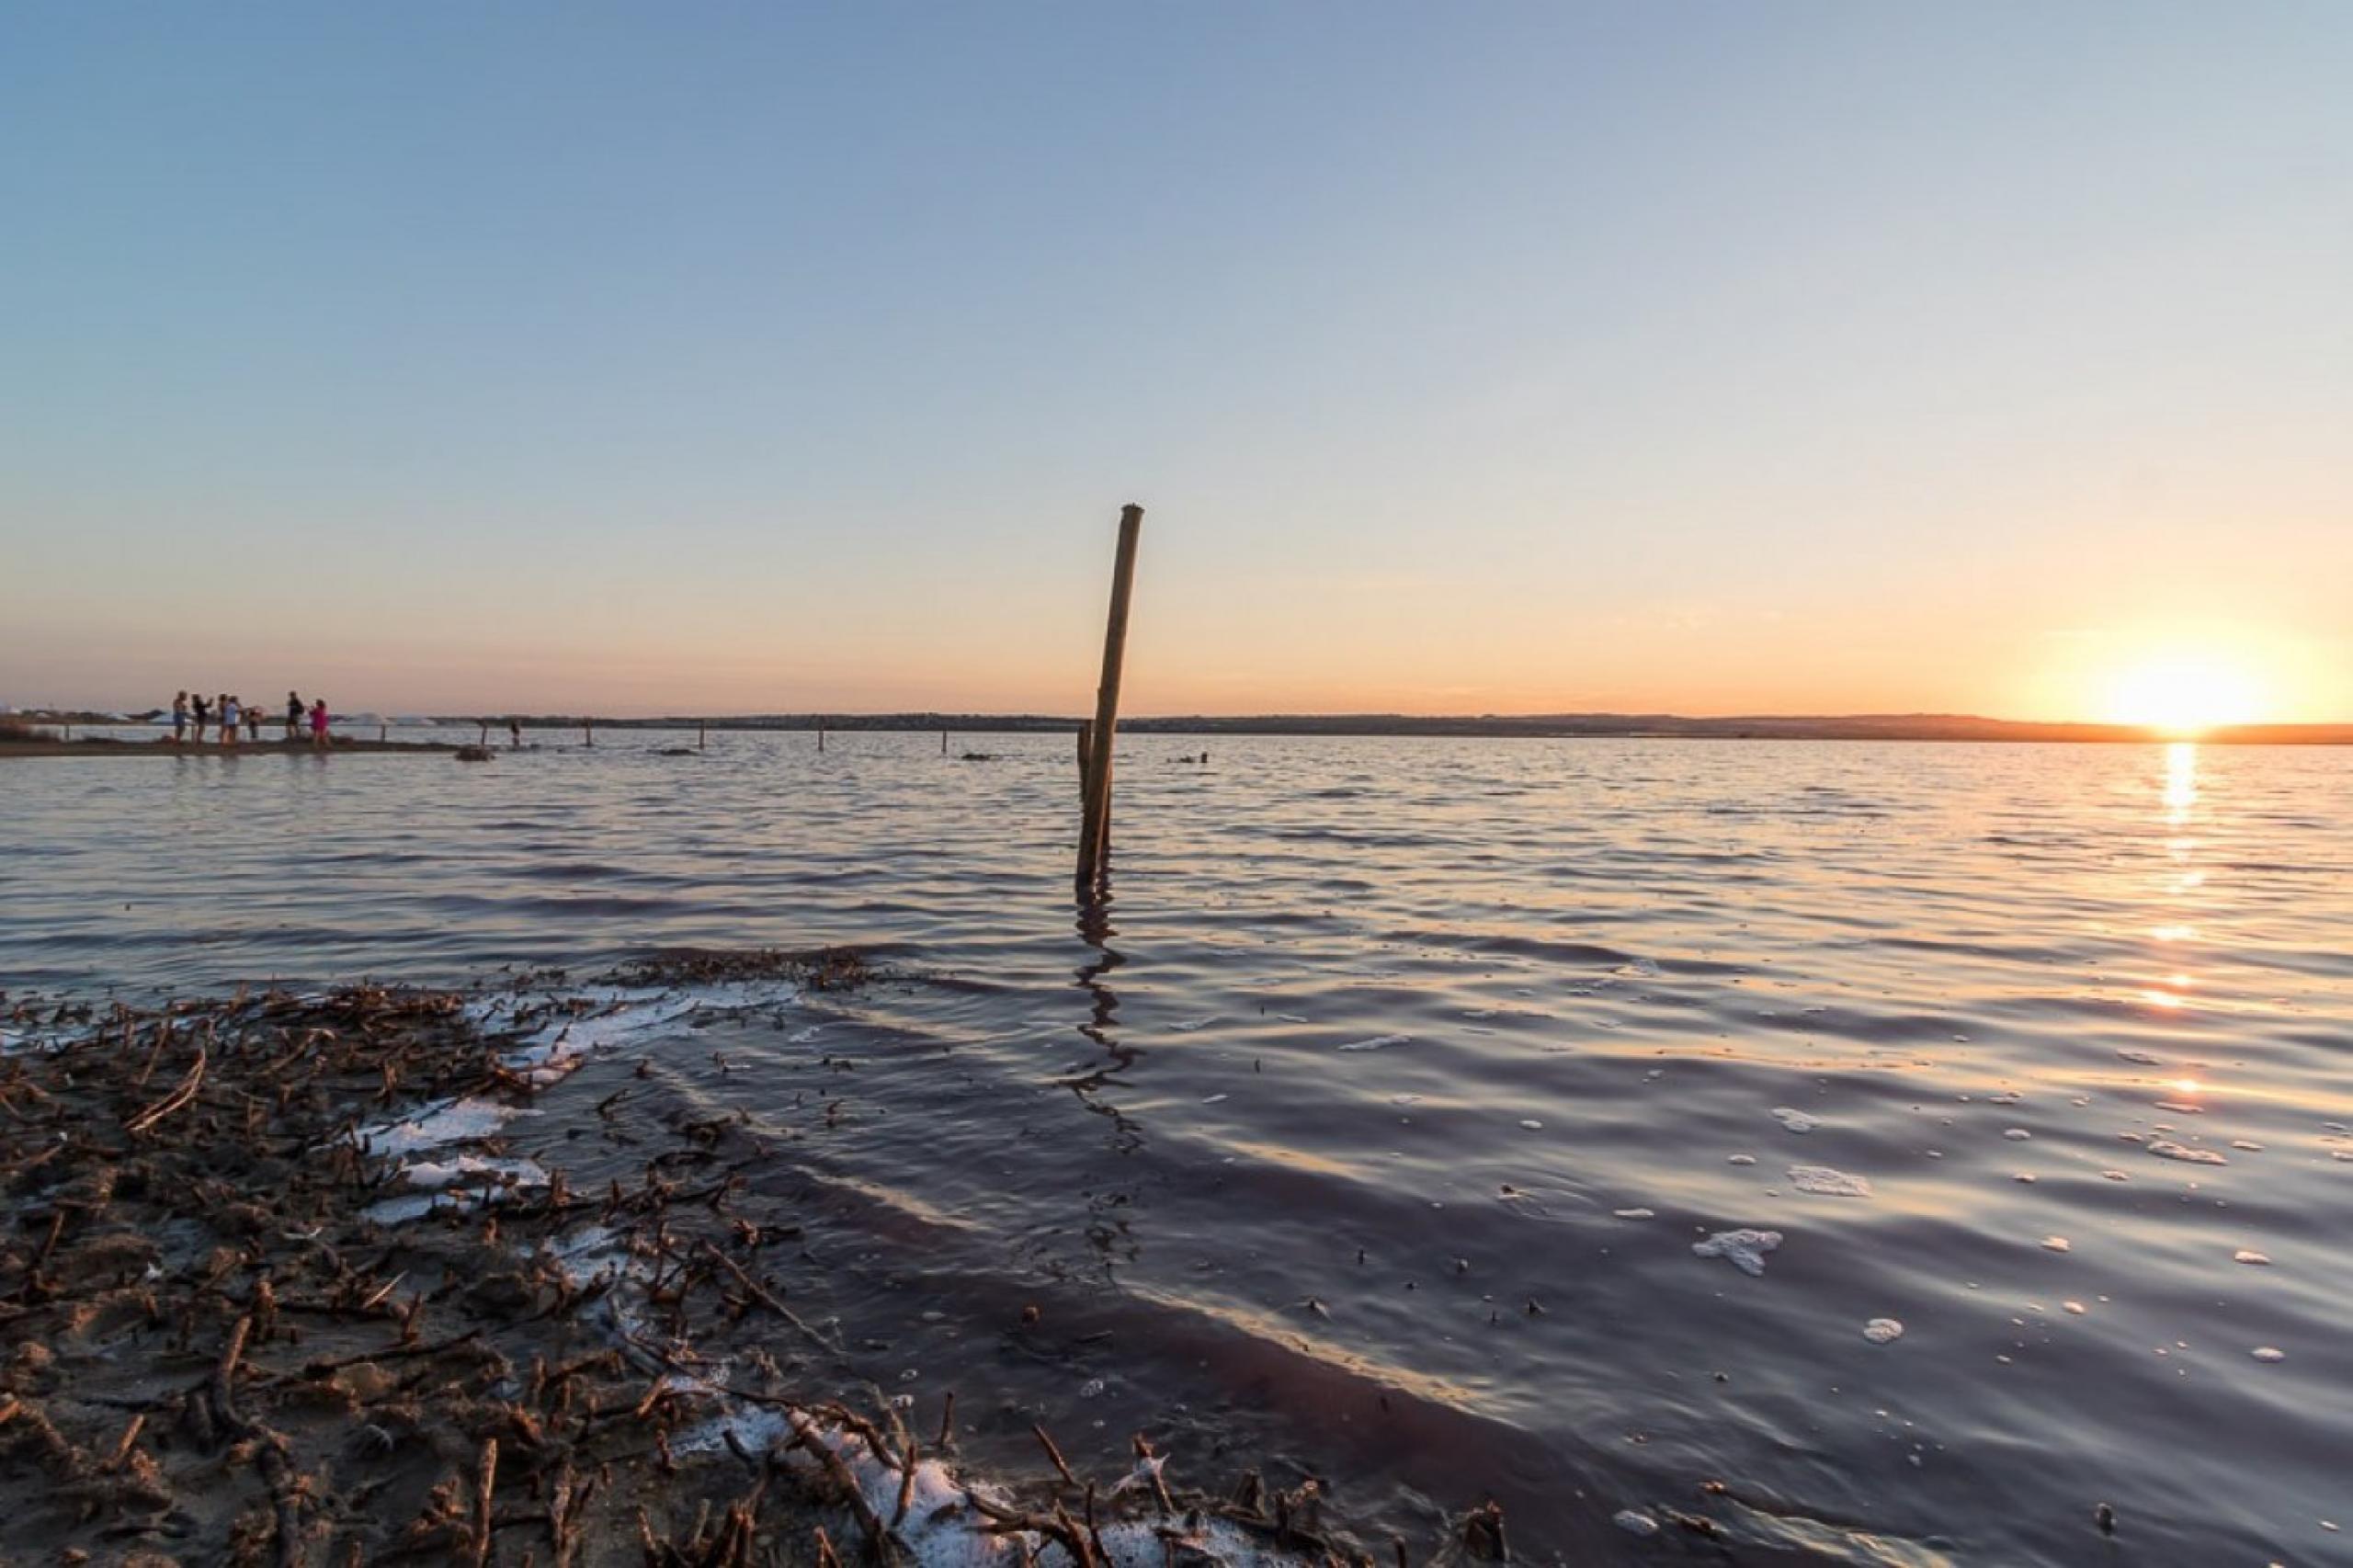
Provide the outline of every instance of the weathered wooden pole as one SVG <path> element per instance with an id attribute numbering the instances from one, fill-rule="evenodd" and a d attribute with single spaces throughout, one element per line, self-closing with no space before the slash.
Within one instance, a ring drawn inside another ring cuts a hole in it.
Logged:
<path id="1" fill-rule="evenodd" d="M 698 747 L 699 751 L 707 749 L 707 721 L 699 721 L 699 732 Z"/>
<path id="2" fill-rule="evenodd" d="M 822 754 L 825 751 L 826 737 L 825 727 L 821 722 L 817 728 L 817 751 Z"/>
<path id="3" fill-rule="evenodd" d="M 949 733 L 947 730 L 943 729 L 940 734 L 940 754 L 945 757 L 949 753 Z"/>
<path id="4" fill-rule="evenodd" d="M 584 738 L 585 745 L 589 747 L 594 747 L 593 722 L 584 719 Z"/>
<path id="5" fill-rule="evenodd" d="M 1089 888 L 1108 875 L 1114 745 L 1124 653 L 1137 550 L 1143 511 L 1138 505 L 1124 506 L 1120 526 L 1102 669 L 1095 717 L 1083 740 L 1086 759 L 1082 767 L 1083 811 L 1075 880 Z"/>
<path id="6" fill-rule="evenodd" d="M 486 720 L 480 722 L 480 733 L 478 737 L 478 744 L 486 746 L 488 724 Z"/>

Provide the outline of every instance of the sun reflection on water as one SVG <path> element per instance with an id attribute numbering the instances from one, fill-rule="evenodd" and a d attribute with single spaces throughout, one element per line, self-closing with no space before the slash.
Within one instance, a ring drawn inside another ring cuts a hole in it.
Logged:
<path id="1" fill-rule="evenodd" d="M 2165 769 L 2162 799 L 2167 810 L 2166 820 L 2169 825 L 2179 826 L 2188 822 L 2198 800 L 2198 744 L 2190 741 L 2176 741 L 2165 745 Z"/>
<path id="2" fill-rule="evenodd" d="M 2175 873 L 2165 887 L 2169 896 L 2187 897 L 2203 886 L 2207 873 L 2192 865 L 2200 840 L 2187 832 L 2200 804 L 2198 743 L 2185 740 L 2167 743 L 2163 751 L 2163 772 L 2158 785 L 2164 823 L 2169 831 L 2164 846 Z M 2179 1010 L 2189 1005 L 2187 994 L 2196 983 L 2188 974 L 2175 971 L 2141 991 L 2143 1003 L 2158 1009 Z M 2196 937 L 2195 927 L 2179 920 L 2158 925 L 2151 934 L 2160 942 L 2188 940 Z"/>

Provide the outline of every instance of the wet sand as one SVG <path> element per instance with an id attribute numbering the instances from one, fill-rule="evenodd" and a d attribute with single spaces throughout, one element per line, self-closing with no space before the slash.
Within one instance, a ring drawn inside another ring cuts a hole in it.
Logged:
<path id="1" fill-rule="evenodd" d="M 316 996 L 278 993 L 144 1011 L 16 1004 L 0 1061 L 0 1176 L 17 1220 L 0 1244 L 0 1486 L 15 1544 L 46 1561 L 733 1564 L 847 1559 L 1154 1565 L 1270 1560 L 1373 1561 L 1323 1515 L 1320 1484 L 1278 1492 L 1250 1474 L 1222 1498 L 1188 1491 L 1141 1433 L 1127 1473 L 1083 1477 L 1040 1427 L 1035 1477 L 988 1484 L 959 1473 L 956 1396 L 835 1402 L 824 1385 L 849 1329 L 795 1311 L 800 1226 L 730 1213 L 751 1157 L 724 1118 L 676 1125 L 658 1140 L 606 1127 L 642 1174 L 580 1193 L 550 1164 L 504 1157 L 494 1131 L 586 1058 L 565 1044 L 584 1004 L 357 987 Z M 761 956 L 694 961 L 836 990 L 864 983 L 858 960 Z M 1475 1508 L 1429 1557 L 1499 1556 L 1499 1515 Z"/>

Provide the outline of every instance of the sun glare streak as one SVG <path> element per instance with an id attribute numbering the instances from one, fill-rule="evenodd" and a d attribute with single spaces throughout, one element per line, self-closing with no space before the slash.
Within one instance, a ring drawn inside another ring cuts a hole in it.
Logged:
<path id="1" fill-rule="evenodd" d="M 2188 822 L 2198 799 L 2198 746 L 2194 742 L 2176 741 L 2165 747 L 2165 773 L 2163 787 L 2162 800 L 2167 811 L 2166 821 L 2170 826 L 2181 826 Z"/>

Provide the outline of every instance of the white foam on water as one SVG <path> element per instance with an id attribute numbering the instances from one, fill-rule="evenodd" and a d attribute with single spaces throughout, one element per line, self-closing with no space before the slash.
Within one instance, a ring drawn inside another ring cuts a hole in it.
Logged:
<path id="1" fill-rule="evenodd" d="M 362 1211 L 363 1217 L 379 1224 L 403 1224 L 436 1212 L 469 1212 L 487 1203 L 504 1202 L 517 1191 L 545 1187 L 551 1179 L 547 1171 L 536 1162 L 461 1154 L 449 1161 L 415 1163 L 402 1166 L 394 1175 L 414 1191 L 379 1200 Z"/>
<path id="2" fill-rule="evenodd" d="M 1862 1331 L 1863 1336 L 1871 1344 L 1881 1345 L 1893 1342 L 1904 1334 L 1904 1326 L 1899 1320 L 1882 1317 L 1869 1320 Z"/>
<path id="3" fill-rule="evenodd" d="M 1532 1119 L 1522 1119 L 1518 1124 L 1523 1130 L 1537 1131 L 1542 1130 L 1544 1124 L 1540 1120 Z"/>
<path id="4" fill-rule="evenodd" d="M 2255 1347 L 2251 1352 L 2252 1358 L 2259 1362 L 2273 1363 L 2283 1361 L 2287 1358 L 2285 1352 L 2274 1346 Z"/>
<path id="5" fill-rule="evenodd" d="M 1818 1124 L 1814 1118 L 1800 1110 L 1786 1107 L 1774 1108 L 1770 1113 L 1790 1133 L 1800 1134 L 1811 1132 Z"/>
<path id="6" fill-rule="evenodd" d="M 360 1152 L 373 1155 L 407 1155 L 491 1137 L 512 1119 L 531 1113 L 528 1109 L 472 1096 L 440 1103 L 407 1117 L 389 1119 L 358 1131 L 356 1137 Z"/>
<path id="7" fill-rule="evenodd" d="M 1742 1228 L 1711 1234 L 1704 1240 L 1692 1244 L 1692 1252 L 1702 1257 L 1722 1257 L 1750 1276 L 1761 1276 L 1765 1271 L 1765 1256 L 1778 1249 L 1784 1238 L 1781 1232 Z"/>
<path id="8" fill-rule="evenodd" d="M 988 1534 L 987 1521 L 966 1499 L 967 1487 L 995 1506 L 1011 1507 L 1011 1495 L 960 1476 L 936 1460 L 920 1460 L 915 1467 L 909 1508 L 892 1536 L 918 1568 L 996 1568 L 1027 1561 L 1046 1561 L 1050 1549 L 1038 1536 Z M 784 1409 L 756 1426 L 773 1448 L 788 1433 L 830 1450 L 838 1459 L 870 1509 L 883 1519 L 894 1517 L 904 1473 L 897 1465 L 880 1462 L 861 1437 L 797 1409 Z M 1107 1568 L 1160 1568 L 1169 1558 L 1162 1529 L 1182 1529 L 1184 1515 L 1139 1517 L 1103 1522 L 1097 1534 Z M 1228 1521 L 1207 1516 L 1182 1538 L 1195 1550 L 1240 1566 L 1297 1560 L 1267 1549 Z M 1114 1493 L 1149 1489 L 1151 1465 L 1145 1463 L 1121 1481 Z M 787 1467 L 813 1472 L 821 1461 L 803 1449 L 779 1457 Z"/>
<path id="9" fill-rule="evenodd" d="M 1743 1153 L 1737 1153 L 1727 1157 L 1727 1164 L 1735 1166 L 1754 1166 L 1756 1163 L 1755 1156 Z"/>
<path id="10" fill-rule="evenodd" d="M 1613 1517 L 1613 1522 L 1620 1528 L 1638 1537 L 1646 1539 L 1656 1535 L 1661 1528 L 1657 1520 L 1647 1514 L 1631 1508 L 1619 1511 Z"/>
<path id="11" fill-rule="evenodd" d="M 369 1205 L 360 1212 L 362 1218 L 377 1224 L 396 1225 L 408 1223 L 443 1209 L 457 1212 L 472 1206 L 468 1195 L 428 1192 L 385 1199 Z"/>
<path id="12" fill-rule="evenodd" d="M 1409 1043 L 1411 1037 L 1404 1034 L 1389 1034 L 1340 1045 L 1337 1049 L 1344 1052 L 1358 1052 L 1378 1051 L 1388 1047 Z"/>
<path id="13" fill-rule="evenodd" d="M 1795 1165 L 1788 1168 L 1788 1178 L 1801 1192 L 1822 1196 L 1869 1198 L 1873 1196 L 1873 1187 L 1867 1178 L 1819 1165 Z"/>
<path id="14" fill-rule="evenodd" d="M 2240 1249 L 2234 1254 L 2234 1261 L 2243 1265 L 2264 1267 L 2269 1266 L 2272 1260 L 2268 1256 L 2261 1252 L 2249 1249 Z"/>
<path id="15" fill-rule="evenodd" d="M 540 1245 L 540 1254 L 555 1263 L 575 1288 L 584 1288 L 603 1278 L 625 1274 L 631 1266 L 631 1255 L 620 1235 L 604 1225 L 587 1224 L 548 1240 Z"/>
<path id="16" fill-rule="evenodd" d="M 1655 1218 L 1655 1211 L 1647 1208 L 1635 1207 L 1612 1210 L 1614 1216 L 1620 1219 L 1631 1221 L 1642 1221 Z"/>
<path id="17" fill-rule="evenodd" d="M 398 1175 L 412 1187 L 427 1190 L 442 1188 L 471 1178 L 501 1177 L 506 1185 L 520 1187 L 545 1187 L 549 1181 L 548 1172 L 535 1161 L 496 1158 L 462 1154 L 448 1162 L 421 1162 L 403 1167 Z"/>
<path id="18" fill-rule="evenodd" d="M 2208 1165 L 2228 1165 L 2227 1158 L 2219 1152 L 2185 1145 L 2172 1141 L 2159 1139 L 2146 1144 L 2147 1153 L 2159 1157 L 2188 1163 Z"/>
<path id="19" fill-rule="evenodd" d="M 2064 1237 L 2053 1234 L 2043 1238 L 2040 1244 L 2043 1249 L 2058 1253 L 2067 1253 L 2071 1251 L 2071 1243 Z"/>
<path id="20" fill-rule="evenodd" d="M 534 1089 L 552 1085 L 581 1065 L 591 1053 L 641 1041 L 711 1002 L 710 997 L 654 994 L 608 993 L 595 995 L 606 1010 L 556 1020 L 540 1028 L 501 1059 L 503 1065 L 519 1073 Z M 718 1006 L 743 1006 L 741 998 L 731 994 Z"/>
<path id="21" fill-rule="evenodd" d="M 2003 1135 L 2006 1140 L 2020 1142 L 2030 1141 L 2032 1135 L 2029 1131 L 2018 1128 L 2006 1129 Z"/>

